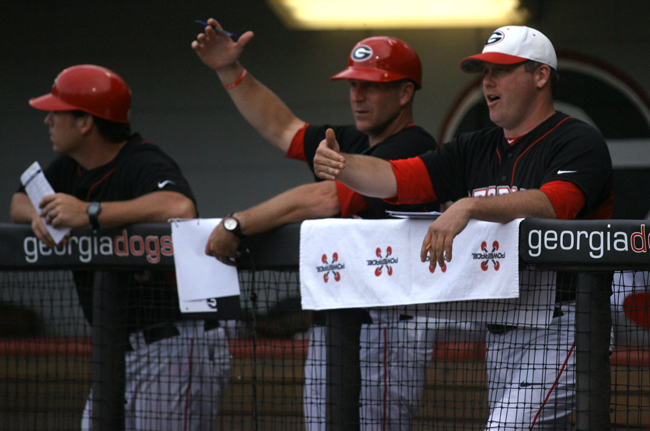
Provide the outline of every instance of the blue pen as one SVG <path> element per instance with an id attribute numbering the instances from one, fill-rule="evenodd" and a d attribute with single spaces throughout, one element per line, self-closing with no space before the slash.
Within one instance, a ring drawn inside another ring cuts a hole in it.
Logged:
<path id="1" fill-rule="evenodd" d="M 237 42 L 238 40 L 238 36 L 231 32 L 212 26 L 212 27 L 215 31 L 230 37 L 233 41 Z M 195 21 L 204 27 L 203 28 L 207 27 L 210 25 L 208 23 L 198 20 Z"/>

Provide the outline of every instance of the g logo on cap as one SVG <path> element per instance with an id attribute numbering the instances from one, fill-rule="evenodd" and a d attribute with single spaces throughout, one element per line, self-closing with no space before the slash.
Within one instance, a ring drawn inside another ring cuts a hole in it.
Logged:
<path id="1" fill-rule="evenodd" d="M 364 61 L 368 59 L 372 56 L 373 52 L 371 48 L 365 45 L 361 45 L 354 49 L 351 55 L 351 58 L 355 61 Z"/>
<path id="2" fill-rule="evenodd" d="M 497 43 L 504 39 L 505 35 L 500 31 L 495 31 L 488 39 L 485 46 Z"/>

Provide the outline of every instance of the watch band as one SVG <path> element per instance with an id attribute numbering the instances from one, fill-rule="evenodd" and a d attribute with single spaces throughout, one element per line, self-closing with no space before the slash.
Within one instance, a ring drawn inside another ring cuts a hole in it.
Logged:
<path id="1" fill-rule="evenodd" d="M 96 202 L 92 202 L 87 205 L 86 211 L 90 221 L 90 223 L 94 230 L 99 229 L 100 225 L 98 219 L 98 217 L 102 210 L 100 203 Z"/>

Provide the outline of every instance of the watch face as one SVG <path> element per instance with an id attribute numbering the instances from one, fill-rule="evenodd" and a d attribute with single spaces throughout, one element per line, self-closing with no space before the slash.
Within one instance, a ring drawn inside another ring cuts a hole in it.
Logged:
<path id="1" fill-rule="evenodd" d="M 91 203 L 90 205 L 89 203 L 87 210 L 88 214 L 93 215 L 99 215 L 100 211 L 100 205 L 96 203 Z"/>
<path id="2" fill-rule="evenodd" d="M 226 218 L 224 221 L 224 227 L 226 230 L 233 231 L 237 228 L 238 223 L 237 222 L 234 218 Z"/>

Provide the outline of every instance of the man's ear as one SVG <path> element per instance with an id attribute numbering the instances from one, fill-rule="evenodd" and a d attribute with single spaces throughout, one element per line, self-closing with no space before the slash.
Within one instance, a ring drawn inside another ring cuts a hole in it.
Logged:
<path id="1" fill-rule="evenodd" d="M 401 106 L 407 105 L 413 98 L 415 90 L 415 84 L 409 80 L 405 80 L 401 87 L 400 102 Z"/>
<path id="2" fill-rule="evenodd" d="M 92 115 L 88 114 L 84 115 L 84 116 L 77 118 L 76 122 L 77 121 L 83 135 L 87 135 L 92 129 L 94 126 L 94 119 Z"/>
<path id="3" fill-rule="evenodd" d="M 537 88 L 540 89 L 544 87 L 550 81 L 551 77 L 551 70 L 550 66 L 544 64 L 544 65 L 538 67 L 534 74 L 536 81 Z"/>

